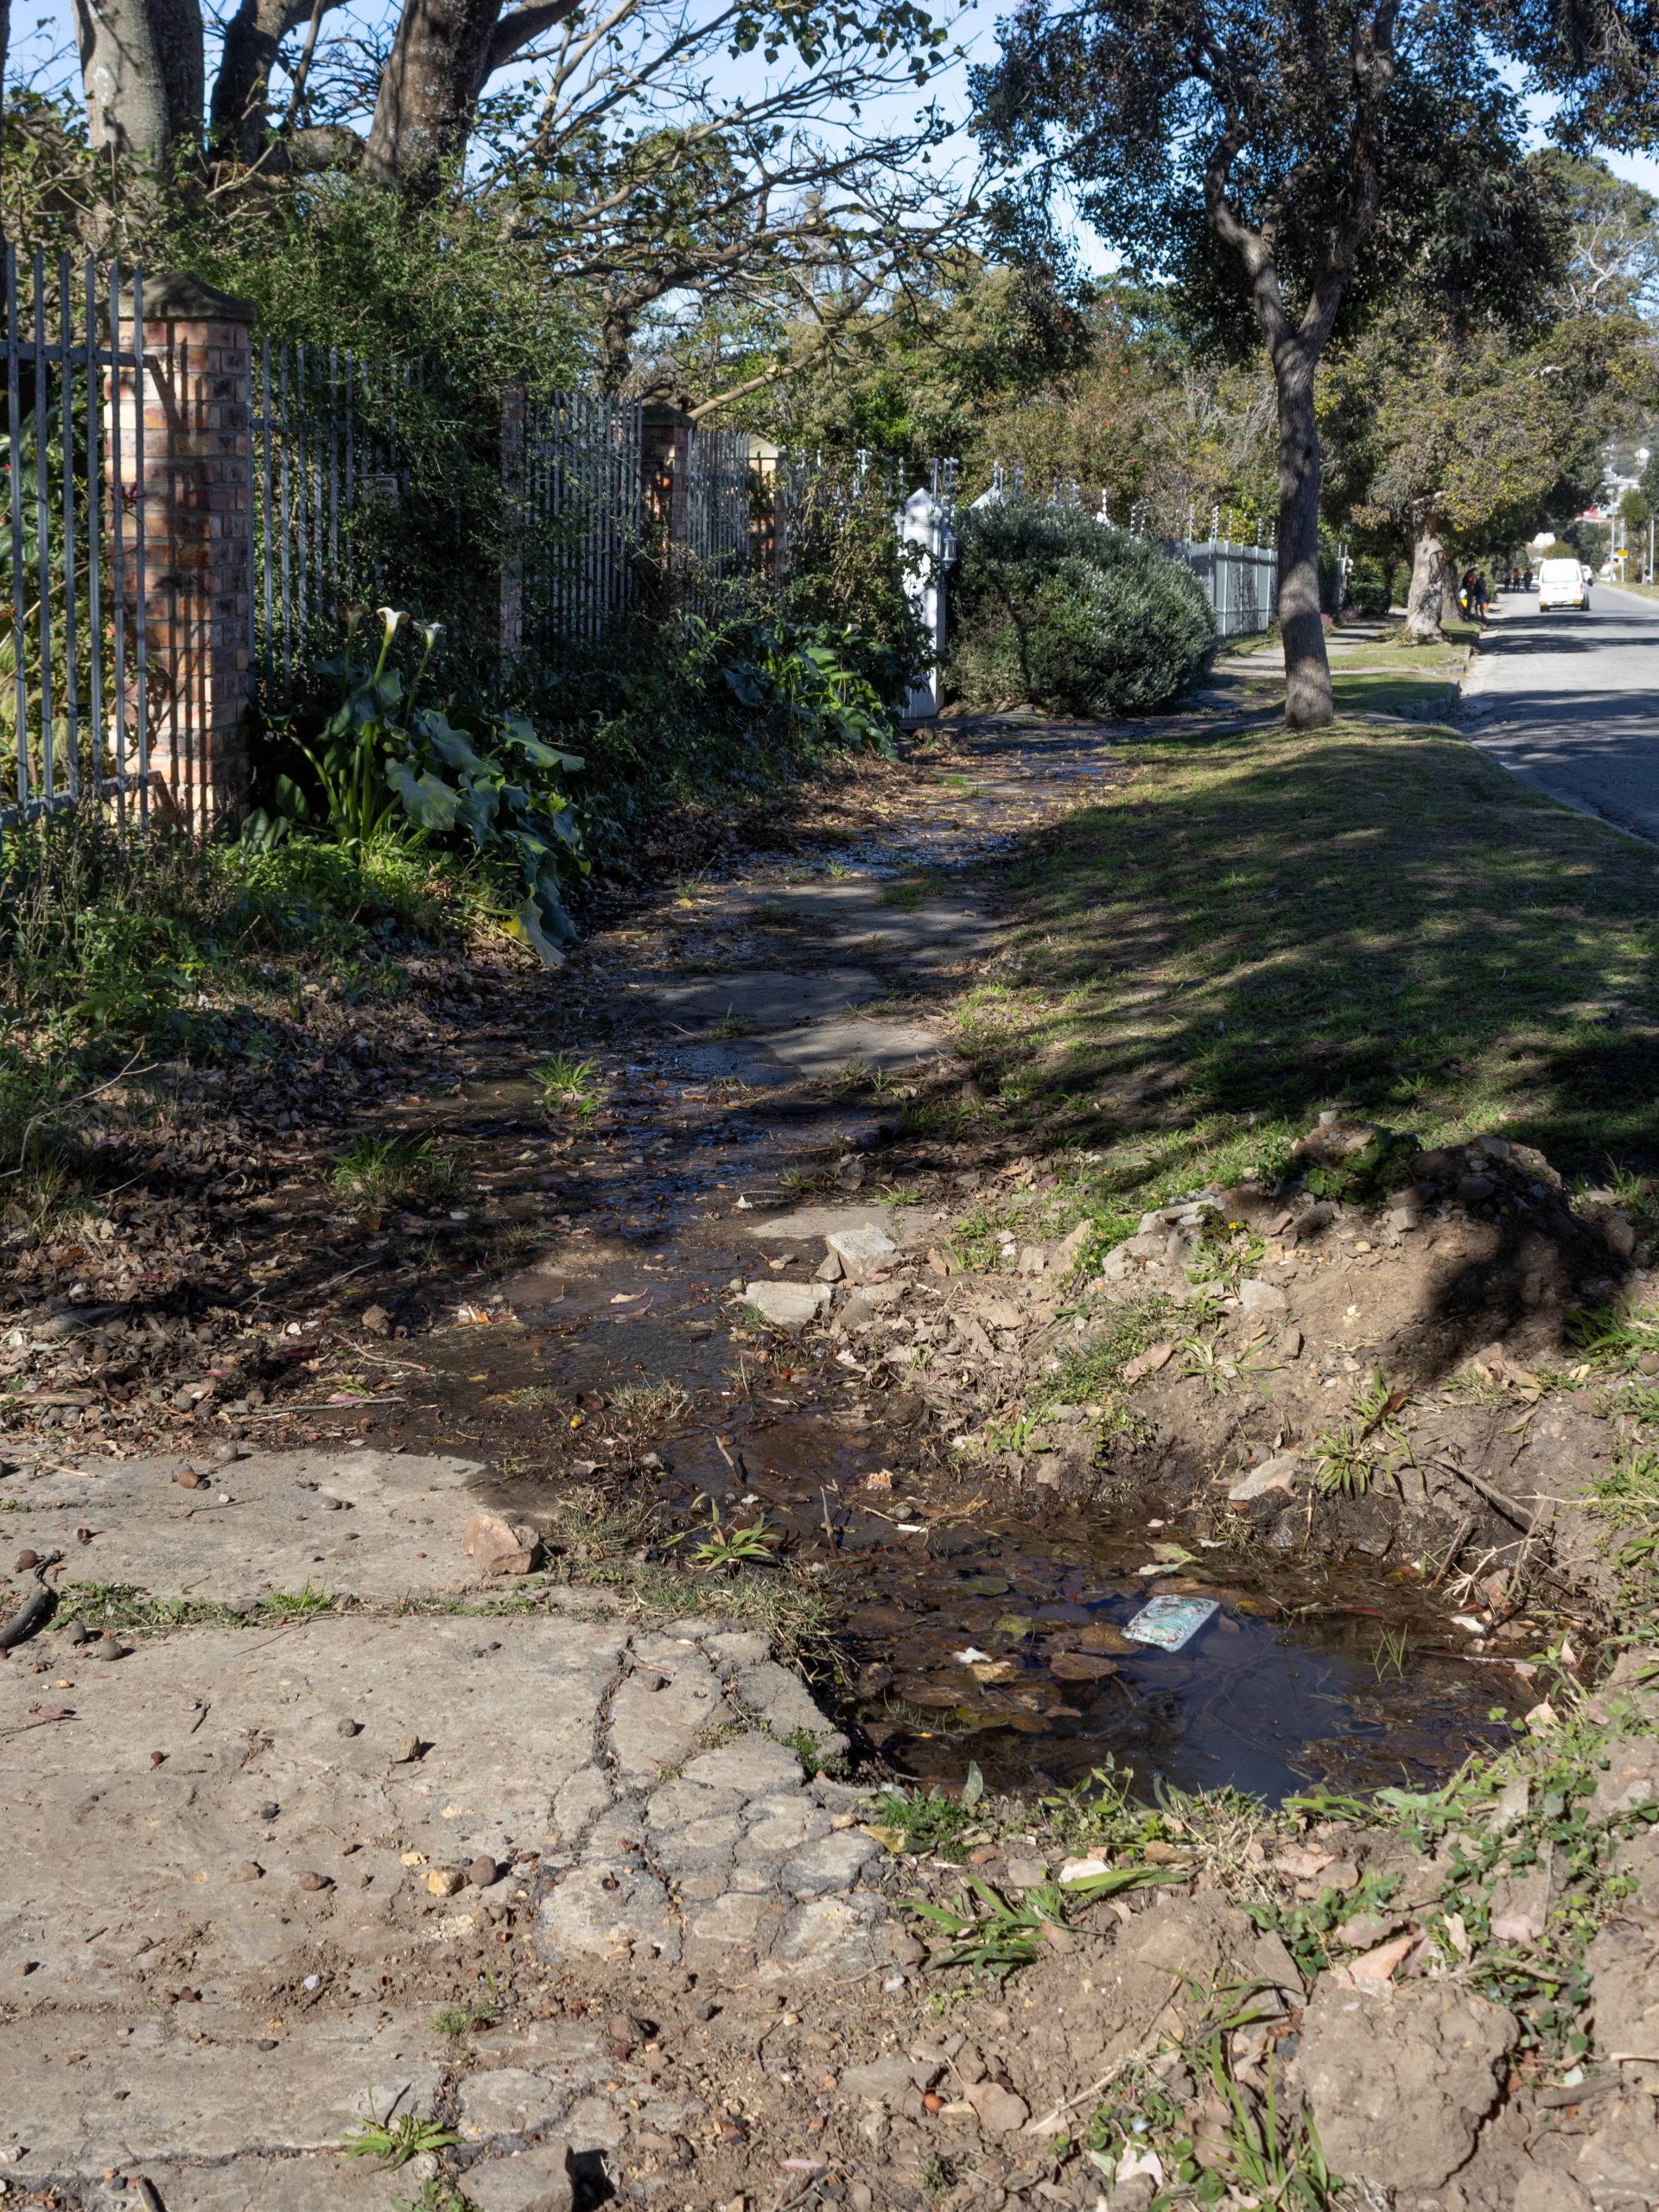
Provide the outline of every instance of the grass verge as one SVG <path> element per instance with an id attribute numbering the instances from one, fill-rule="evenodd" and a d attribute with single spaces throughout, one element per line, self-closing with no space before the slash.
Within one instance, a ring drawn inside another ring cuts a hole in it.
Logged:
<path id="1" fill-rule="evenodd" d="M 1107 804 L 1081 810 L 1037 839 L 1011 873 L 1018 933 L 1001 967 L 957 1002 L 958 1049 L 1001 1121 L 1107 1150 L 1085 1192 L 1109 1237 L 1166 1196 L 1270 1165 L 1336 1099 L 1435 1143 L 1499 1126 L 1581 1177 L 1648 1167 L 1659 1155 L 1650 1065 L 1659 1024 L 1659 855 L 1521 786 L 1449 731 L 1338 724 L 1318 733 L 1186 734 L 1125 744 L 1132 779 Z"/>

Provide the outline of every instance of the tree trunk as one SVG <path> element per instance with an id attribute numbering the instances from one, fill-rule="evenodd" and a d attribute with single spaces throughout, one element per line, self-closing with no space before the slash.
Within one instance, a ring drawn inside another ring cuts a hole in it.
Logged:
<path id="1" fill-rule="evenodd" d="M 371 175 L 417 194 L 435 189 L 442 163 L 463 146 L 490 66 L 492 40 L 501 10 L 501 0 L 404 0 L 393 45 L 384 66 L 365 159 Z"/>
<path id="2" fill-rule="evenodd" d="M 1319 352 L 1300 337 L 1287 337 L 1274 350 L 1279 424 L 1278 611 L 1286 664 L 1286 727 L 1297 729 L 1319 728 L 1333 719 L 1333 696 L 1321 613 L 1318 553 L 1318 530 L 1321 459 L 1313 404 L 1313 380 Z"/>
<path id="3" fill-rule="evenodd" d="M 162 169 L 178 144 L 195 143 L 200 132 L 204 84 L 203 29 L 198 0 L 76 0 L 77 35 L 92 147 L 121 154 L 152 172 Z"/>
<path id="4" fill-rule="evenodd" d="M 267 107 L 269 80 L 283 38 L 307 21 L 311 12 L 310 0 L 243 0 L 226 28 L 219 66 L 213 86 L 211 105 L 212 139 L 217 150 L 250 162 L 263 150 L 268 120 Z"/>
<path id="5" fill-rule="evenodd" d="M 1408 645 L 1428 645 L 1441 642 L 1447 559 L 1435 519 L 1431 516 L 1414 518 L 1413 568 L 1408 592 L 1404 636 Z"/>

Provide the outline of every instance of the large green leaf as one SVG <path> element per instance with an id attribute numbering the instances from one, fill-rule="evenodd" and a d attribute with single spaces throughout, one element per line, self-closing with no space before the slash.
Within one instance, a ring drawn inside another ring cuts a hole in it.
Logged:
<path id="1" fill-rule="evenodd" d="M 429 770 L 417 776 L 407 761 L 395 760 L 387 764 L 387 779 L 411 819 L 419 828 L 441 836 L 454 829 L 462 809 L 462 795 L 444 784 Z"/>

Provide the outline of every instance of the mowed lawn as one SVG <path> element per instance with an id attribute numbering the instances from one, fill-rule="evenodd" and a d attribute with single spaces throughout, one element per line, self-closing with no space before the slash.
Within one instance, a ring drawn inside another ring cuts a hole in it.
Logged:
<path id="1" fill-rule="evenodd" d="M 960 1046 L 988 1097 L 1055 1140 L 1109 1147 L 1103 1179 L 1124 1209 L 1267 1162 L 1338 1100 L 1433 1143 L 1493 1128 L 1541 1147 L 1567 1174 L 1595 1185 L 1659 1166 L 1659 853 L 1529 791 L 1445 728 L 1363 724 L 1350 718 L 1313 735 L 1275 729 L 1111 740 L 1130 776 L 1102 803 L 1032 838 L 1002 880 L 1015 938 L 1010 955 L 956 1005 Z"/>

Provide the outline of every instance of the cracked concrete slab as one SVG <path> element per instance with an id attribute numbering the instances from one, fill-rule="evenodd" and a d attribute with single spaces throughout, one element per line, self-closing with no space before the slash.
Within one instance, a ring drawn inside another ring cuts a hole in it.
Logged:
<path id="1" fill-rule="evenodd" d="M 447 1456 L 404 1454 L 346 1446 L 260 1453 L 226 1463 L 169 1458 L 92 1462 L 77 1471 L 6 1480 L 5 1498 L 23 1510 L 12 1523 L 39 1554 L 57 1548 L 66 1554 L 60 1579 L 133 1586 L 154 1596 L 236 1606 L 255 1605 L 262 1592 L 313 1589 L 371 1600 L 462 1592 L 488 1580 L 461 1548 L 466 1522 L 477 1505 L 472 1486 L 483 1471 L 478 1462 Z M 181 1488 L 177 1477 L 187 1466 L 200 1474 L 199 1487 Z"/>
<path id="2" fill-rule="evenodd" d="M 454 2070 L 431 2009 L 417 2016 L 387 2001 L 397 1988 L 490 1987 L 496 1963 L 556 1981 L 571 1969 L 667 1972 L 692 1958 L 745 1980 L 870 1972 L 888 1955 L 886 1904 L 868 1888 L 864 1794 L 807 1774 L 777 1731 L 803 1722 L 830 1757 L 845 1741 L 756 1634 L 698 1619 L 654 1629 L 542 1610 L 531 1614 L 327 1615 L 132 1636 L 114 1663 L 54 1637 L 44 1660 L 0 1668 L 0 1800 L 29 1809 L 15 1828 L 0 1917 L 0 1984 L 25 2011 L 0 2025 L 7 2181 L 72 2184 L 91 2212 L 105 2175 L 142 2164 L 166 2170 L 168 2212 L 381 2212 L 392 2196 L 330 2152 L 370 2107 L 430 2113 Z M 573 2149 L 619 2140 L 615 2052 L 590 2024 L 533 2020 L 495 2054 L 506 2063 L 467 2075 L 452 2113 L 462 2143 L 504 2158 L 555 2128 Z M 586 1599 L 576 1591 L 537 1593 L 538 1607 Z"/>

